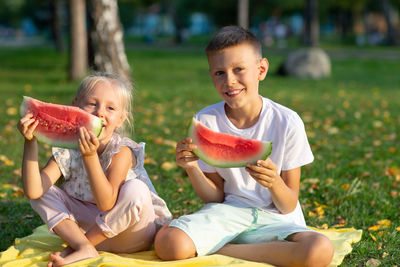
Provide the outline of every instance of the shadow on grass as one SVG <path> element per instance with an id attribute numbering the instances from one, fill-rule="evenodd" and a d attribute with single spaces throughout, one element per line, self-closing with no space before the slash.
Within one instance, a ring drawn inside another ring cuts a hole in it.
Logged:
<path id="1" fill-rule="evenodd" d="M 33 229 L 44 223 L 41 219 L 34 211 L 27 200 L 0 200 L 0 226 L 1 232 L 0 247 L 0 251 L 6 250 L 9 246 L 13 245 L 15 238 L 20 238 L 31 234 Z"/>

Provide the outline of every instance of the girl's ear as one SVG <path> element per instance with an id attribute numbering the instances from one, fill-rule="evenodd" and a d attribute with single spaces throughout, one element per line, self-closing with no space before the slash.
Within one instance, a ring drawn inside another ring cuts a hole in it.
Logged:
<path id="1" fill-rule="evenodd" d="M 266 58 L 262 58 L 259 64 L 259 78 L 258 76 L 259 81 L 260 81 L 264 80 L 267 74 L 269 67 L 269 63 L 267 59 Z"/>

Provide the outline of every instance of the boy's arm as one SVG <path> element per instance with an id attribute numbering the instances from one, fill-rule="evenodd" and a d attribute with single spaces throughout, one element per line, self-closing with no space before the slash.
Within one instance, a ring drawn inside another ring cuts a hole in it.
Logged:
<path id="1" fill-rule="evenodd" d="M 266 160 L 259 160 L 256 165 L 247 165 L 246 169 L 253 178 L 259 183 L 263 186 L 268 188 L 271 194 L 272 199 L 276 207 L 282 214 L 286 214 L 292 212 L 296 207 L 298 200 L 299 188 L 301 171 L 300 167 L 285 171 L 282 171 L 280 176 L 277 171 L 277 167 L 269 158 Z"/>
<path id="2" fill-rule="evenodd" d="M 196 149 L 196 145 L 192 143 L 192 138 L 185 138 L 178 143 L 176 149 L 176 159 L 177 165 L 185 169 L 189 177 L 189 179 L 197 195 L 201 198 L 203 202 L 207 203 L 214 202 L 222 202 L 224 199 L 224 188 L 223 186 L 224 182 L 221 176 L 216 173 L 203 173 L 198 164 L 198 158 L 193 152 L 194 149 Z"/>
<path id="3" fill-rule="evenodd" d="M 196 193 L 204 203 L 219 202 L 223 202 L 224 198 L 224 182 L 221 176 L 217 173 L 205 173 L 199 168 L 197 164 L 197 166 L 186 168 L 186 171 L 189 177 L 189 179 Z"/>

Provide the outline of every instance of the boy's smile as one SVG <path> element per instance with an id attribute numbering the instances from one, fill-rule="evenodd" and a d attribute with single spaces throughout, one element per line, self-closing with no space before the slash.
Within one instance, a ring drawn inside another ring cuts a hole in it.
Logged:
<path id="1" fill-rule="evenodd" d="M 268 68 L 268 61 L 260 56 L 251 45 L 247 43 L 243 43 L 238 45 L 226 48 L 220 51 L 216 51 L 209 54 L 208 58 L 210 70 L 210 74 L 215 88 L 222 98 L 226 103 L 226 108 L 250 115 L 253 112 L 258 112 L 261 108 L 261 104 L 258 90 L 259 82 L 265 78 Z"/>

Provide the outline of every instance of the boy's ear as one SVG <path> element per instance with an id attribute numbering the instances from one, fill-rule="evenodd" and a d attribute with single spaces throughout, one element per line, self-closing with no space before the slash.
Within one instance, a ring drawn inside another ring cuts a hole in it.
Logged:
<path id="1" fill-rule="evenodd" d="M 264 80 L 267 74 L 269 67 L 269 63 L 267 59 L 266 58 L 262 58 L 259 64 L 259 78 L 258 76 L 259 81 L 260 81 Z"/>

